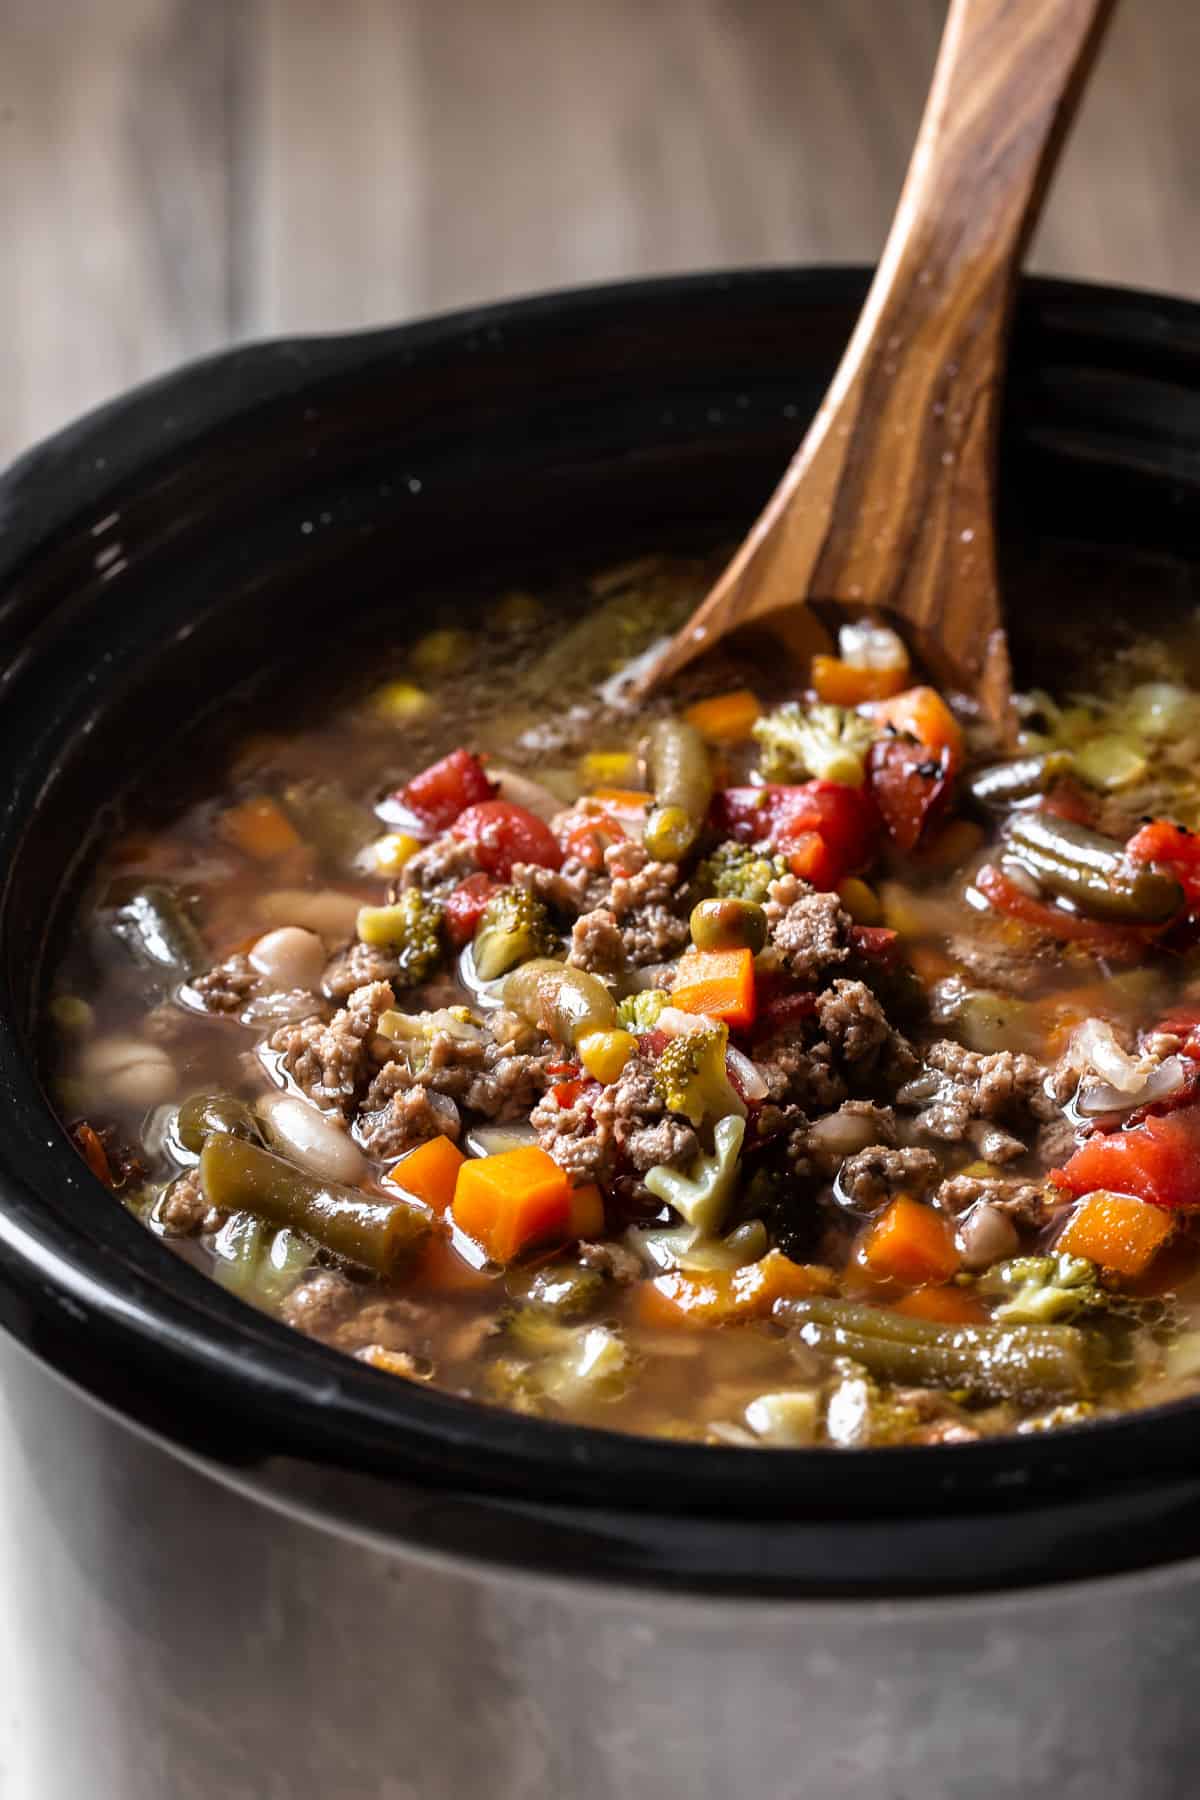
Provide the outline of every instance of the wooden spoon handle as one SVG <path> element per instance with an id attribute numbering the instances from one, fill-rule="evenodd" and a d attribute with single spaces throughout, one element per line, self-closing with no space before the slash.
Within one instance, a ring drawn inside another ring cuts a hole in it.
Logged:
<path id="1" fill-rule="evenodd" d="M 893 226 L 861 317 L 819 414 L 766 509 L 700 612 L 653 673 L 656 683 L 728 630 L 809 598 L 891 608 L 906 620 L 922 654 L 947 673 L 979 684 L 991 645 L 1003 647 L 991 517 L 994 440 L 1008 318 L 1017 269 L 1077 97 L 1115 0 L 952 0 L 933 82 Z"/>

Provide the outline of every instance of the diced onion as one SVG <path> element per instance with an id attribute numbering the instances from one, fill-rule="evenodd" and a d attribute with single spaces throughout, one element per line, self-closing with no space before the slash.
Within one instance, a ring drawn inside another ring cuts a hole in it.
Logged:
<path id="1" fill-rule="evenodd" d="M 1076 1110 L 1081 1114 L 1092 1116 L 1130 1111 L 1138 1107 L 1163 1101 L 1181 1091 L 1188 1081 L 1189 1071 L 1185 1059 L 1179 1056 L 1170 1056 L 1151 1068 L 1137 1088 L 1131 1091 L 1086 1075 L 1081 1081 L 1075 1099 Z"/>
<path id="2" fill-rule="evenodd" d="M 750 1103 L 764 1099 L 768 1092 L 767 1084 L 756 1065 L 743 1051 L 731 1046 L 726 1051 L 727 1067 L 743 1098 Z"/>
<path id="3" fill-rule="evenodd" d="M 467 1148 L 476 1155 L 485 1156 L 498 1154 L 537 1143 L 537 1133 L 533 1126 L 526 1121 L 515 1121 L 510 1124 L 480 1127 L 471 1131 L 466 1138 Z"/>
<path id="4" fill-rule="evenodd" d="M 1121 1046 L 1110 1023 L 1099 1018 L 1089 1018 L 1071 1032 L 1064 1058 L 1065 1065 L 1083 1074 L 1094 1074 L 1126 1096 L 1137 1091 L 1144 1085 L 1149 1066 L 1145 1060 L 1132 1055 Z"/>

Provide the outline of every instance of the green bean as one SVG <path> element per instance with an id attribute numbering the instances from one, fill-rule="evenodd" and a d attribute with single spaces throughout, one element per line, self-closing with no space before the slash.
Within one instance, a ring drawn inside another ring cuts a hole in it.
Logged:
<path id="1" fill-rule="evenodd" d="M 647 751 L 647 769 L 655 803 L 646 822 L 644 843 L 647 850 L 658 861 L 677 861 L 691 849 L 704 823 L 712 795 L 713 781 L 707 748 L 698 729 L 676 718 L 657 720 L 651 731 Z"/>
<path id="2" fill-rule="evenodd" d="M 372 1196 L 356 1189 L 317 1179 L 267 1151 L 227 1133 L 215 1132 L 206 1139 L 199 1163 L 202 1188 L 210 1203 L 224 1211 L 244 1210 L 277 1225 L 304 1232 L 329 1251 L 389 1276 L 405 1254 L 426 1237 L 431 1223 L 427 1214 L 412 1206 Z"/>
<path id="3" fill-rule="evenodd" d="M 757 954 L 765 945 L 767 934 L 767 919 L 762 907 L 755 902 L 732 897 L 703 899 L 693 908 L 690 918 L 690 929 L 693 942 L 699 951 L 717 951 L 748 948 Z"/>
<path id="4" fill-rule="evenodd" d="M 511 1271 L 507 1279 L 507 1289 L 513 1299 L 545 1311 L 560 1319 L 574 1319 L 589 1313 L 602 1297 L 605 1283 L 600 1274 L 577 1263 L 555 1261 L 535 1270 L 519 1269 Z"/>
<path id="5" fill-rule="evenodd" d="M 986 766 L 967 779 L 966 788 L 973 800 L 986 810 L 1006 814 L 1018 803 L 1046 792 L 1059 775 L 1067 772 L 1073 764 L 1069 752 L 1051 751 Z"/>
<path id="6" fill-rule="evenodd" d="M 811 1350 L 852 1358 L 878 1377 L 903 1383 L 966 1389 L 980 1396 L 1003 1399 L 1054 1397 L 1086 1398 L 1094 1383 L 1093 1359 L 1088 1338 L 1079 1328 L 1068 1325 L 946 1325 L 914 1318 L 893 1311 L 832 1298 L 789 1301 L 776 1308 L 775 1317 L 796 1327 L 799 1340 Z"/>
<path id="7" fill-rule="evenodd" d="M 1016 813 L 1007 823 L 1005 834 L 1009 853 L 1034 875 L 1044 890 L 1072 902 L 1087 917 L 1130 925 L 1163 923 L 1179 911 L 1185 899 L 1179 882 L 1166 870 L 1153 864 L 1141 868 L 1127 863 L 1122 844 L 1071 821 L 1041 812 Z"/>
<path id="8" fill-rule="evenodd" d="M 189 1151 L 199 1154 L 208 1138 L 212 1133 L 227 1133 L 251 1142 L 261 1142 L 261 1134 L 251 1108 L 244 1102 L 231 1095 L 217 1091 L 200 1091 L 190 1096 L 179 1106 L 175 1130 L 180 1143 Z"/>
<path id="9" fill-rule="evenodd" d="M 608 990 L 594 975 L 548 959 L 537 959 L 523 965 L 508 978 L 503 992 L 506 1004 L 538 1029 L 548 1032 L 561 1043 L 572 1048 L 589 1032 L 615 1029 L 618 1024 L 616 1004 Z"/>
<path id="10" fill-rule="evenodd" d="M 141 965 L 167 971 L 182 980 L 204 968 L 212 959 L 195 927 L 189 919 L 178 894 L 164 882 L 133 883 L 121 882 L 113 884 L 104 898 L 103 910 L 109 913 L 109 929 Z"/>

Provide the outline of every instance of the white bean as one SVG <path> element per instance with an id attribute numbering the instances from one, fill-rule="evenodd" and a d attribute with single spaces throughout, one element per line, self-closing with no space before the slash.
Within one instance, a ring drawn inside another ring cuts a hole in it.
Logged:
<path id="1" fill-rule="evenodd" d="M 257 941 L 249 953 L 250 964 L 278 990 L 305 990 L 314 991 L 318 988 L 327 957 L 322 940 L 313 932 L 297 926 L 284 926 L 268 932 Z"/>
<path id="2" fill-rule="evenodd" d="M 137 1037 L 112 1036 L 98 1039 L 87 1045 L 80 1056 L 80 1070 L 85 1080 L 98 1084 L 105 1099 L 130 1106 L 149 1107 L 163 1102 L 176 1092 L 177 1076 L 173 1061 L 162 1048 Z"/>
<path id="3" fill-rule="evenodd" d="M 256 911 L 268 925 L 302 927 L 334 942 L 353 937 L 361 901 L 339 890 L 283 889 L 261 894 L 256 901 Z"/>
<path id="4" fill-rule="evenodd" d="M 264 1097 L 258 1104 L 258 1110 L 273 1141 L 298 1163 L 319 1178 L 354 1186 L 366 1172 L 366 1161 L 362 1153 L 346 1133 L 334 1121 L 307 1102 L 294 1095 L 277 1094 Z"/>

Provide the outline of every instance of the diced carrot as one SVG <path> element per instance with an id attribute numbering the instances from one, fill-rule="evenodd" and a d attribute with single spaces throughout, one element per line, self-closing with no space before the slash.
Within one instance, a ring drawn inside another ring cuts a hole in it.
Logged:
<path id="1" fill-rule="evenodd" d="M 900 693 L 908 678 L 907 666 L 884 669 L 860 668 L 832 655 L 817 654 L 812 657 L 811 682 L 820 701 L 851 708 L 867 702 L 883 700 Z"/>
<path id="2" fill-rule="evenodd" d="M 775 1249 L 757 1262 L 735 1269 L 702 1273 L 675 1271 L 638 1284 L 634 1294 L 637 1322 L 652 1328 L 705 1327 L 766 1317 L 777 1299 L 808 1297 L 831 1292 L 835 1284 L 831 1272 L 823 1266 L 796 1264 Z"/>
<path id="3" fill-rule="evenodd" d="M 411 1270 L 413 1284 L 422 1290 L 437 1293 L 481 1293 L 490 1288 L 497 1279 L 497 1275 L 474 1265 L 456 1251 L 452 1239 L 440 1231 L 435 1231 L 426 1239 Z"/>
<path id="4" fill-rule="evenodd" d="M 1057 1240 L 1056 1249 L 1094 1261 L 1103 1269 L 1129 1277 L 1140 1275 L 1173 1232 L 1174 1222 L 1170 1212 L 1129 1195 L 1100 1190 L 1087 1195 L 1075 1209 Z"/>
<path id="5" fill-rule="evenodd" d="M 574 1239 L 589 1239 L 603 1236 L 605 1224 L 604 1196 L 596 1183 L 586 1183 L 571 1189 L 568 1223 L 568 1236 Z"/>
<path id="6" fill-rule="evenodd" d="M 917 739 L 921 745 L 931 750 L 949 749 L 954 767 L 961 761 L 964 748 L 963 733 L 940 694 L 931 687 L 917 685 L 880 702 L 874 707 L 873 716 L 878 723 Z"/>
<path id="7" fill-rule="evenodd" d="M 538 1146 L 524 1146 L 498 1154 L 465 1161 L 459 1171 L 452 1208 L 453 1221 L 467 1236 L 478 1242 L 492 1261 L 507 1262 L 529 1245 L 567 1235 L 570 1216 L 570 1185 L 566 1173 Z"/>
<path id="8" fill-rule="evenodd" d="M 113 1189 L 115 1185 L 106 1151 L 98 1134 L 92 1126 L 85 1121 L 81 1121 L 73 1129 L 72 1134 L 75 1144 L 93 1175 L 107 1188 Z"/>
<path id="9" fill-rule="evenodd" d="M 870 1273 L 880 1279 L 897 1281 L 909 1287 L 944 1284 L 958 1269 L 960 1261 L 949 1222 L 931 1207 L 901 1193 L 896 1197 L 871 1227 L 863 1243 L 863 1260 Z"/>
<path id="10" fill-rule="evenodd" d="M 274 861 L 302 847 L 302 840 L 290 820 L 275 800 L 268 796 L 257 796 L 225 811 L 219 821 L 220 834 L 246 855 L 263 862 Z"/>
<path id="11" fill-rule="evenodd" d="M 630 815 L 641 815 L 647 811 L 652 797 L 647 791 L 615 788 L 597 788 L 591 796 L 600 806 L 619 817 L 623 814 Z"/>
<path id="12" fill-rule="evenodd" d="M 671 999 L 672 1006 L 689 1013 L 709 1015 L 737 1028 L 748 1026 L 755 1016 L 754 953 L 746 948 L 726 951 L 690 952 L 680 960 Z"/>
<path id="13" fill-rule="evenodd" d="M 429 1205 L 439 1215 L 444 1214 L 453 1201 L 458 1174 L 466 1159 L 448 1137 L 440 1135 L 420 1145 L 395 1164 L 389 1172 L 388 1180 Z"/>
<path id="14" fill-rule="evenodd" d="M 952 1286 L 927 1286 L 919 1288 L 908 1294 L 895 1304 L 894 1310 L 909 1316 L 943 1323 L 958 1324 L 974 1324 L 986 1322 L 988 1317 L 986 1309 L 966 1290 Z"/>
<path id="15" fill-rule="evenodd" d="M 686 709 L 683 716 L 708 741 L 719 744 L 740 742 L 748 738 L 761 709 L 757 696 L 747 687 L 698 701 Z"/>
<path id="16" fill-rule="evenodd" d="M 844 871 L 839 859 L 835 856 L 825 838 L 817 831 L 805 831 L 787 844 L 785 853 L 790 872 L 822 892 L 833 890 L 841 879 Z"/>

